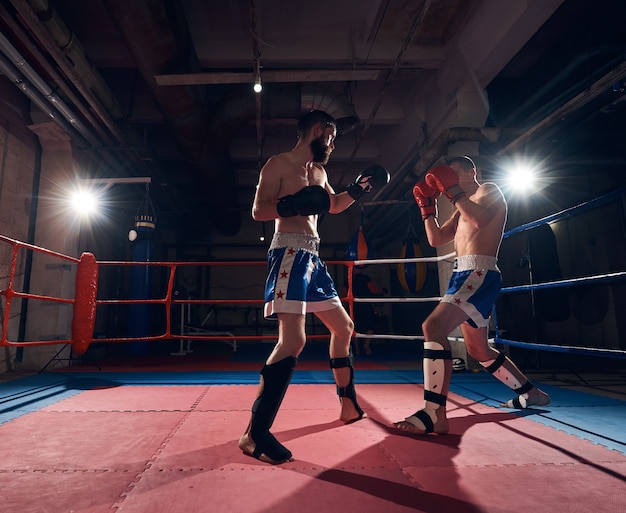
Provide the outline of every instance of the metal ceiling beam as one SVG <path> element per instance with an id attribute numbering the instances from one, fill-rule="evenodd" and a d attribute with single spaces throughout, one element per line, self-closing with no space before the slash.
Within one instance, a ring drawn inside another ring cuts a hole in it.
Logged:
<path id="1" fill-rule="evenodd" d="M 262 81 L 270 83 L 313 82 L 348 81 L 376 81 L 379 77 L 382 70 L 345 70 L 323 69 L 311 69 L 307 70 L 261 70 Z M 184 74 L 155 75 L 155 80 L 158 86 L 190 85 L 212 85 L 223 84 L 254 83 L 255 77 L 255 71 L 249 72 L 208 72 Z"/>

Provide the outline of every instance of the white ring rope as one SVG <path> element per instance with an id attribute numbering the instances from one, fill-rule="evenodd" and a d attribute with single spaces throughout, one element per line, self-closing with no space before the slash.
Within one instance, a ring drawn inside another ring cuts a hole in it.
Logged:
<path id="1" fill-rule="evenodd" d="M 623 280 L 626 276 L 625 271 L 606 274 L 534 284 L 506 287 L 502 288 L 501 293 L 507 293 L 558 287 L 565 287 Z M 513 346 L 525 347 L 531 349 L 539 349 L 586 354 L 596 353 L 611 356 L 624 356 L 626 352 L 621 350 L 615 350 L 595 348 L 585 348 L 523 342 L 507 340 L 499 337 L 489 339 L 489 344 L 501 343 Z M 407 259 L 398 258 L 390 259 L 367 259 L 354 261 L 354 265 L 377 264 L 398 264 L 416 262 L 438 262 L 451 259 L 456 256 L 455 251 L 442 256 L 432 257 L 419 257 Z M 355 303 L 416 303 L 437 302 L 441 301 L 442 297 L 409 297 L 387 298 L 359 298 L 355 297 L 351 300 Z M 356 332 L 353 337 L 360 338 L 393 340 L 424 341 L 424 335 L 365 334 Z M 463 337 L 447 337 L 451 341 L 464 341 Z"/>
<path id="2" fill-rule="evenodd" d="M 388 303 L 411 302 L 438 302 L 443 298 L 439 297 L 432 297 L 416 298 L 412 298 L 406 297 L 408 298 L 354 298 L 354 302 L 365 303 Z"/>
<path id="3" fill-rule="evenodd" d="M 379 339 L 388 340 L 390 339 L 395 340 L 423 340 L 426 338 L 422 335 L 411 335 L 375 334 L 371 334 L 355 333 L 353 336 L 357 338 Z M 447 337 L 449 341 L 464 341 L 464 337 L 452 337 Z M 495 339 L 490 338 L 488 343 L 493 343 Z"/>
<path id="4" fill-rule="evenodd" d="M 456 252 L 452 252 L 444 255 L 433 257 L 419 257 L 404 259 L 400 258 L 386 259 L 367 259 L 354 261 L 354 265 L 377 264 L 396 264 L 420 262 L 438 262 L 452 259 L 456 256 Z M 355 297 L 352 301 L 362 303 L 415 303 L 438 302 L 443 298 L 440 297 L 409 297 L 387 298 L 359 298 Z M 424 335 L 405 335 L 383 334 L 364 334 L 355 332 L 354 337 L 357 338 L 382 339 L 387 340 L 407 340 L 411 341 L 416 340 L 424 340 Z M 448 337 L 448 340 L 455 341 L 463 341 L 463 338 L 455 337 Z"/>
<path id="5" fill-rule="evenodd" d="M 354 265 L 377 264 L 396 264 L 418 262 L 437 262 L 455 257 L 456 252 L 452 252 L 442 256 L 432 257 L 420 257 L 405 259 L 400 258 L 388 259 L 370 259 L 358 260 L 354 261 Z"/>

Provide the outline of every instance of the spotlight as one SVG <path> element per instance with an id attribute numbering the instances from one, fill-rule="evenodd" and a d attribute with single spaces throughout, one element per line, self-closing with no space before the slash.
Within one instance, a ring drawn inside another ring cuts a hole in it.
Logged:
<path id="1" fill-rule="evenodd" d="M 532 190 L 534 187 L 536 179 L 536 173 L 534 168 L 529 166 L 519 165 L 510 170 L 508 177 L 508 182 L 511 188 L 517 191 L 525 191 Z"/>
<path id="2" fill-rule="evenodd" d="M 101 199 L 97 191 L 86 188 L 79 188 L 71 193 L 70 202 L 75 212 L 82 217 L 90 217 L 99 214 L 101 203 Z"/>

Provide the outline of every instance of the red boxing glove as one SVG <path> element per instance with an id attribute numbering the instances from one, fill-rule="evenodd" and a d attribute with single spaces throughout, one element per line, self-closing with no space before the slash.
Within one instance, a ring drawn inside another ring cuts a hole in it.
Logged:
<path id="1" fill-rule="evenodd" d="M 449 166 L 443 165 L 431 169 L 426 173 L 425 180 L 429 186 L 438 190 L 447 196 L 453 204 L 461 198 L 467 195 L 460 186 L 459 183 L 459 178 L 455 170 Z"/>
<path id="2" fill-rule="evenodd" d="M 418 204 L 423 220 L 424 220 L 431 216 L 436 217 L 437 216 L 436 199 L 440 194 L 438 190 L 431 187 L 425 182 L 421 181 L 416 184 L 413 189 L 413 195 L 417 204 Z"/>

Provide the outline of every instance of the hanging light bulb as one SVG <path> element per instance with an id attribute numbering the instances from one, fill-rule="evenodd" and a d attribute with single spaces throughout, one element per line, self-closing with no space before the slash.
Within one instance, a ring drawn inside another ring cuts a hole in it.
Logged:
<path id="1" fill-rule="evenodd" d="M 256 75 L 254 84 L 253 88 L 254 92 L 258 94 L 262 91 L 262 86 L 260 74 L 260 69 L 257 67 Z"/>

